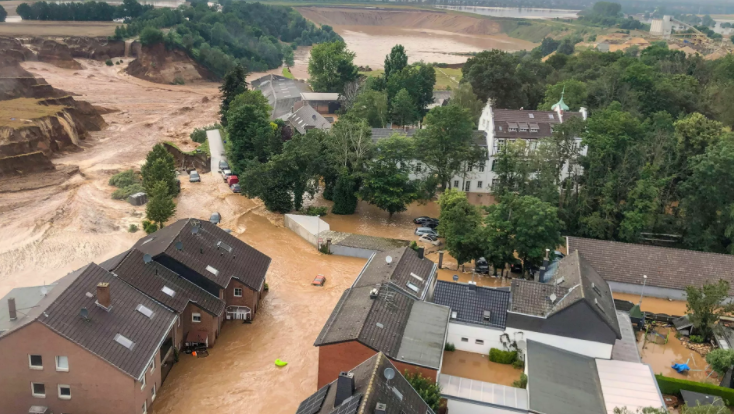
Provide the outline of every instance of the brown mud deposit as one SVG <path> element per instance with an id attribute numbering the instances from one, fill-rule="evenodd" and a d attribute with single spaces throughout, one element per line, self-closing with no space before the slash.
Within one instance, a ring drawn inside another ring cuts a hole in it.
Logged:
<path id="1" fill-rule="evenodd" d="M 712 371 L 708 368 L 705 359 L 702 355 L 686 347 L 684 343 L 675 337 L 675 329 L 671 327 L 658 327 L 657 332 L 665 336 L 670 332 L 667 344 L 663 344 L 663 339 L 648 332 L 648 341 L 643 340 L 644 332 L 637 332 L 638 347 L 642 362 L 651 366 L 655 374 L 662 374 L 669 377 L 701 382 L 706 382 L 719 385 L 720 379 L 715 372 L 709 377 Z M 687 363 L 690 368 L 688 372 L 680 374 L 671 367 L 676 363 Z"/>
<path id="2" fill-rule="evenodd" d="M 19 21 L 0 24 L 0 35 L 17 36 L 113 36 L 115 28 L 120 24 L 115 22 L 98 22 L 60 21 Z M 1 2 L 5 8 L 10 13 L 7 2 Z M 12 8 L 14 13 L 15 7 Z"/>
<path id="3" fill-rule="evenodd" d="M 126 69 L 127 73 L 136 77 L 153 82 L 170 84 L 183 82 L 187 83 L 195 81 L 208 80 L 216 80 L 215 76 L 196 62 L 183 51 L 177 49 L 171 50 L 167 50 L 163 44 L 158 44 L 149 47 L 144 45 L 140 50 L 138 58 L 129 64 Z"/>
<path id="4" fill-rule="evenodd" d="M 511 386 L 514 381 L 519 380 L 523 371 L 515 368 L 510 364 L 501 364 L 489 361 L 488 356 L 458 350 L 450 352 L 444 352 L 441 373 L 470 379 L 480 381 L 509 386 Z"/>
<path id="5" fill-rule="evenodd" d="M 661 313 L 673 316 L 681 316 L 686 314 L 686 301 L 675 301 L 666 299 L 651 297 L 643 297 L 641 307 L 642 311 L 654 313 Z M 614 292 L 613 294 L 614 298 L 631 302 L 635 304 L 640 303 L 640 296 L 638 295 Z"/>
<path id="6" fill-rule="evenodd" d="M 491 49 L 514 51 L 533 48 L 535 44 L 523 40 L 511 38 L 501 33 L 502 29 L 500 22 L 489 19 L 472 17 L 448 13 L 417 10 L 370 10 L 353 8 L 321 7 L 300 7 L 296 9 L 306 18 L 316 23 L 329 25 L 344 38 L 350 50 L 356 52 L 355 64 L 376 69 L 383 67 L 384 58 L 395 44 L 403 44 L 411 62 L 422 60 L 428 62 L 459 63 L 465 62 L 468 58 L 466 54 Z"/>

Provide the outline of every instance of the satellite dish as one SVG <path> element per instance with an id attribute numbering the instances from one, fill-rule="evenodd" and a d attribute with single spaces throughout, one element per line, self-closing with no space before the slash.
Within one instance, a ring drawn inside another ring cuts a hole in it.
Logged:
<path id="1" fill-rule="evenodd" d="M 389 368 L 389 367 L 384 370 L 384 375 L 385 377 L 388 381 L 394 378 L 395 376 L 395 371 L 393 368 Z"/>
<path id="2" fill-rule="evenodd" d="M 199 228 L 195 226 L 193 228 L 192 226 L 191 233 L 194 235 L 198 234 L 199 230 Z"/>
<path id="3" fill-rule="evenodd" d="M 392 263 L 393 259 L 392 257 L 388 255 L 385 259 L 387 264 L 388 264 L 388 265 Z"/>
<path id="4" fill-rule="evenodd" d="M 43 286 L 40 291 L 42 296 L 46 296 L 48 292 L 47 288 L 44 286 Z"/>
<path id="5" fill-rule="evenodd" d="M 149 254 L 145 254 L 143 258 L 145 264 L 152 262 L 152 256 Z"/>
<path id="6" fill-rule="evenodd" d="M 455 281 L 455 282 L 459 280 L 459 276 L 457 275 L 453 275 L 453 281 Z"/>
<path id="7" fill-rule="evenodd" d="M 176 249 L 180 251 L 183 249 L 183 245 L 181 241 L 177 241 L 175 244 Z"/>
<path id="8" fill-rule="evenodd" d="M 85 320 L 88 320 L 89 318 L 89 313 L 86 307 L 82 307 L 80 311 L 80 317 Z"/>

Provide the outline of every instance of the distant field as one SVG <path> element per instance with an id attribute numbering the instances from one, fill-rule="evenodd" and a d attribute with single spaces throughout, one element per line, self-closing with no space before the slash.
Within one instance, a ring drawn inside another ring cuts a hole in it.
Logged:
<path id="1" fill-rule="evenodd" d="M 462 77 L 461 69 L 440 68 L 436 67 L 436 83 L 434 89 L 439 90 L 445 90 L 457 86 Z M 385 70 L 374 70 L 367 72 L 360 72 L 361 75 L 372 77 L 382 76 Z"/>
<path id="2" fill-rule="evenodd" d="M 25 98 L 17 98 L 19 99 L 8 100 L 0 102 L 0 126 L 4 126 L 18 128 L 29 124 L 23 120 L 36 119 L 53 115 L 61 111 L 65 107 L 58 105 L 38 105 L 39 99 Z"/>
<path id="3" fill-rule="evenodd" d="M 109 36 L 114 34 L 115 27 L 119 24 L 112 22 L 85 22 L 63 21 L 24 21 L 15 23 L 4 23 L 0 24 L 0 35 L 19 36 Z M 1 5 L 6 2 L 0 2 Z"/>

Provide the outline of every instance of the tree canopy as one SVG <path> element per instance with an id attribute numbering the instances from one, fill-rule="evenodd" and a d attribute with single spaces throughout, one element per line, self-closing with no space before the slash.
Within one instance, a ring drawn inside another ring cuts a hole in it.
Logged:
<path id="1" fill-rule="evenodd" d="M 334 41 L 336 42 L 325 43 L 314 46 L 311 51 L 311 56 L 308 66 L 308 70 L 310 77 L 310 82 L 314 90 L 318 92 L 332 92 L 343 93 L 345 85 L 356 80 L 358 75 L 358 69 L 353 63 L 355 53 L 347 49 L 346 44 L 342 41 Z"/>

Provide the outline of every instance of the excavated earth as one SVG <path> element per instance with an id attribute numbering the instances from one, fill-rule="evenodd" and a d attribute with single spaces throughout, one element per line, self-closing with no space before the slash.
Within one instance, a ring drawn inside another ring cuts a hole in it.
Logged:
<path id="1" fill-rule="evenodd" d="M 179 83 L 188 83 L 196 81 L 209 80 L 216 80 L 216 76 L 198 64 L 183 51 L 177 49 L 171 50 L 167 50 L 163 44 L 158 44 L 151 46 L 143 46 L 136 51 L 137 58 L 127 66 L 126 72 L 133 76 L 153 82 L 170 84 Z"/>

